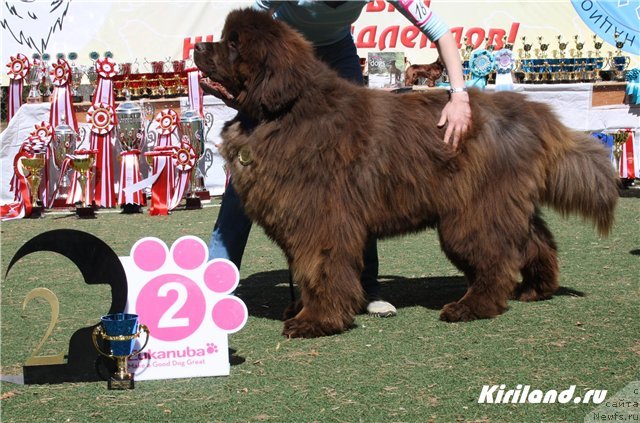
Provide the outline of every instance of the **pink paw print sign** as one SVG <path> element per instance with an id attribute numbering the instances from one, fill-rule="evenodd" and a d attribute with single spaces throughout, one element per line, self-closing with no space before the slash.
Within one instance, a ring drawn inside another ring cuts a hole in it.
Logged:
<path id="1" fill-rule="evenodd" d="M 185 236 L 175 241 L 170 249 L 158 238 L 144 238 L 135 243 L 129 256 L 120 258 L 126 271 L 128 283 L 128 299 L 126 312 L 138 314 L 140 323 L 146 324 L 150 331 L 150 340 L 143 352 L 129 360 L 129 371 L 135 373 L 136 380 L 145 380 L 227 375 L 230 370 L 228 351 L 228 334 L 236 332 L 244 326 L 249 316 L 244 302 L 231 294 L 239 283 L 239 272 L 232 262 L 222 259 L 208 260 L 208 251 L 205 243 L 197 237 Z"/>

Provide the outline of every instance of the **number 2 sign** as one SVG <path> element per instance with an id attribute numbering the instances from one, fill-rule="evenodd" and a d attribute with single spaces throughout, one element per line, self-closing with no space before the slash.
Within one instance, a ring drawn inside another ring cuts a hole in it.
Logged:
<path id="1" fill-rule="evenodd" d="M 169 250 L 164 242 L 156 238 L 143 238 L 133 245 L 130 256 L 120 258 L 127 275 L 128 285 L 128 300 L 125 312 L 139 314 L 139 322 L 149 327 L 150 337 L 147 347 L 138 355 L 129 359 L 129 371 L 135 374 L 136 380 L 144 380 L 229 375 L 228 335 L 241 329 L 247 321 L 248 313 L 245 304 L 232 294 L 239 281 L 239 272 L 233 263 L 223 259 L 207 260 L 208 253 L 206 244 L 198 238 L 191 236 L 184 236 L 175 241 Z"/>

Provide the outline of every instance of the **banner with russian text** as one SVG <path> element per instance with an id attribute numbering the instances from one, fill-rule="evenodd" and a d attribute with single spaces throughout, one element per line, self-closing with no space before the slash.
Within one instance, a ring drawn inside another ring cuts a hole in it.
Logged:
<path id="1" fill-rule="evenodd" d="M 132 71 L 149 72 L 152 62 L 191 58 L 195 42 L 218 40 L 227 13 L 235 8 L 251 6 L 252 1 L 180 1 L 159 3 L 150 1 L 109 1 L 61 0 L 54 2 L 29 2 L 17 0 L 5 0 L 3 5 L 2 36 L 2 62 L 6 63 L 19 52 L 30 58 L 35 53 L 50 53 L 54 58 L 57 53 L 78 52 L 78 64 L 90 65 L 89 53 L 112 51 L 118 64 L 132 63 Z M 536 47 L 540 36 L 551 50 L 557 49 L 558 35 L 574 49 L 574 37 L 585 43 L 585 51 L 593 50 L 593 35 L 605 40 L 602 51 L 605 55 L 616 50 L 614 35 L 618 33 L 618 41 L 624 42 L 623 52 L 631 56 L 630 68 L 638 66 L 640 47 L 640 13 L 638 2 L 602 0 L 560 0 L 552 2 L 425 0 L 431 9 L 447 23 L 461 44 L 465 37 L 477 47 L 489 39 L 500 47 L 503 39 L 514 45 L 514 52 L 521 48 L 523 36 Z M 376 0 L 366 5 L 352 29 L 361 57 L 366 57 L 369 51 L 401 51 L 411 63 L 430 63 L 436 58 L 435 48 L 398 12 L 387 2 Z M 8 76 L 2 75 L 2 85 L 9 85 Z"/>

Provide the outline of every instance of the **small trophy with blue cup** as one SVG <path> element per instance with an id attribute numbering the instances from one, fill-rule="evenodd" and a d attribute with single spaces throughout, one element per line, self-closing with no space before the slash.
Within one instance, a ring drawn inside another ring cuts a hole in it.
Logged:
<path id="1" fill-rule="evenodd" d="M 113 390 L 125 390 L 134 388 L 134 375 L 128 372 L 128 359 L 140 353 L 146 346 L 149 339 L 149 329 L 143 324 L 138 324 L 138 315 L 134 314 L 118 313 L 103 316 L 101 319 L 101 324 L 96 327 L 92 334 L 93 343 L 98 352 L 105 356 L 116 360 L 116 372 L 110 376 L 108 383 L 108 389 Z M 139 338 L 142 332 L 146 332 L 146 339 L 142 347 L 136 351 L 134 348 L 136 339 Z M 98 343 L 98 338 L 108 342 L 109 346 L 109 353 L 103 351 L 101 347 Z"/>

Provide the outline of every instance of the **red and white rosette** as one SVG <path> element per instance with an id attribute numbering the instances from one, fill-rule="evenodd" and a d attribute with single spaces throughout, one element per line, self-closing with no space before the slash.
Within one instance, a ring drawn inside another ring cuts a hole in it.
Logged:
<path id="1" fill-rule="evenodd" d="M 8 121 L 10 121 L 22 104 L 22 93 L 24 85 L 24 81 L 30 69 L 30 64 L 28 58 L 19 52 L 15 57 L 11 56 L 8 64 L 6 65 L 9 69 L 7 73 L 10 80 L 9 91 L 9 98 Z"/>
<path id="2" fill-rule="evenodd" d="M 169 208 L 171 210 L 178 206 L 186 191 L 189 184 L 191 172 L 194 169 L 196 161 L 196 156 L 195 151 L 189 141 L 189 139 L 185 134 L 179 146 L 175 148 L 172 158 L 174 163 L 177 174 L 176 188 L 173 195 Z"/>
<path id="3" fill-rule="evenodd" d="M 164 109 L 157 113 L 155 120 L 158 124 L 157 132 L 159 136 L 170 136 L 176 129 L 178 124 L 179 116 L 174 110 L 170 109 Z M 160 145 L 160 139 L 159 142 Z"/>
<path id="4" fill-rule="evenodd" d="M 115 61 L 109 57 L 105 57 L 96 61 L 96 71 L 100 77 L 108 79 L 112 79 L 117 73 L 117 65 Z"/>
<path id="5" fill-rule="evenodd" d="M 91 126 L 90 144 L 91 148 L 97 151 L 95 181 L 95 192 L 94 196 L 95 202 L 98 207 L 115 207 L 117 203 L 115 188 L 115 180 L 113 158 L 113 154 L 114 150 L 111 135 L 116 123 L 116 118 L 114 108 L 108 103 L 97 102 L 94 98 L 94 104 L 88 109 L 86 117 L 87 121 Z"/>
<path id="6" fill-rule="evenodd" d="M 86 114 L 86 120 L 91 126 L 91 131 L 96 134 L 103 135 L 111 132 L 115 124 L 115 113 L 113 108 L 111 105 L 104 103 L 97 103 L 89 107 Z"/>
<path id="7" fill-rule="evenodd" d="M 35 124 L 34 129 L 30 134 L 30 136 L 35 136 L 39 138 L 43 141 L 48 144 L 51 140 L 53 136 L 54 130 L 52 126 L 48 123 L 43 121 L 39 124 Z"/>
<path id="8" fill-rule="evenodd" d="M 63 59 L 58 59 L 58 62 L 52 64 L 51 66 L 52 68 L 50 72 L 52 83 L 55 87 L 62 87 L 69 84 L 71 80 L 71 68 L 67 61 Z"/>

